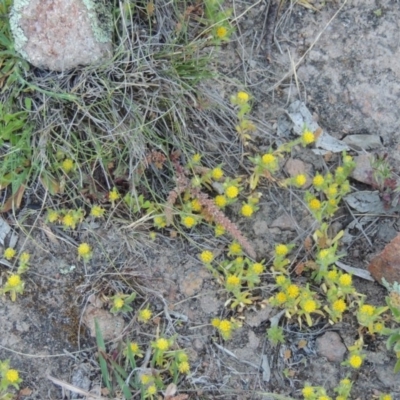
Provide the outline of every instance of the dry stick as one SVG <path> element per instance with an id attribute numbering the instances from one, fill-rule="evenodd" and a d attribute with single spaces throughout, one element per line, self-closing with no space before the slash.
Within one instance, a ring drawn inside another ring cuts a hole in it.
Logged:
<path id="1" fill-rule="evenodd" d="M 266 92 L 269 92 L 274 90 L 278 88 L 285 80 L 293 75 L 298 67 L 304 60 L 307 55 L 313 48 L 327 28 L 337 16 L 341 11 L 346 4 L 348 0 L 345 0 L 341 6 L 336 12 L 317 36 L 315 40 L 295 65 L 275 84 L 266 90 Z"/>
<path id="2" fill-rule="evenodd" d="M 271 50 L 272 45 L 275 27 L 276 20 L 279 8 L 279 3 L 278 5 L 279 0 L 271 0 L 270 4 L 266 13 L 266 23 L 265 21 L 266 29 L 266 33 L 265 37 L 266 43 L 266 56 L 268 63 L 272 63 L 272 59 L 271 55 L 272 49 Z"/>

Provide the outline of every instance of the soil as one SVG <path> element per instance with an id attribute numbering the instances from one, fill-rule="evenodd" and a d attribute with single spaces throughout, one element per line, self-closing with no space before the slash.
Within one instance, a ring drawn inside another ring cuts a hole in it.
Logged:
<path id="1" fill-rule="evenodd" d="M 146 328 L 127 317 L 110 343 L 134 338 L 139 344 L 148 343 L 148 335 L 154 335 L 157 325 L 168 335 L 177 334 L 177 344 L 189 350 L 192 373 L 178 388 L 194 399 L 207 398 L 270 399 L 269 391 L 300 399 L 304 381 L 332 390 L 349 370 L 338 362 L 329 361 L 317 351 L 316 340 L 329 331 L 336 331 L 345 347 L 351 346 L 357 337 L 355 317 L 348 316 L 339 324 L 332 326 L 320 318 L 312 328 L 300 328 L 292 320 L 284 324 L 286 343 L 274 349 L 265 338 L 268 321 L 277 311 L 259 302 L 243 313 L 243 327 L 237 330 L 230 341 L 221 340 L 210 325 L 211 318 L 232 315 L 224 305 L 227 296 L 198 259 L 199 248 L 223 249 L 227 242 L 213 238 L 212 231 L 203 230 L 200 244 L 196 244 L 197 234 L 188 234 L 191 240 L 170 237 L 173 232 L 167 230 L 151 242 L 145 225 L 135 230 L 124 230 L 116 225 L 82 225 L 77 234 L 71 235 L 46 224 L 42 215 L 36 214 L 23 223 L 32 227 L 28 236 L 18 229 L 12 215 L 8 219 L 9 224 L 15 227 L 19 236 L 18 247 L 31 252 L 33 261 L 28 276 L 25 293 L 14 304 L 6 297 L 0 299 L 0 359 L 11 359 L 13 367 L 18 368 L 23 379 L 21 399 L 51 399 L 80 398 L 49 381 L 48 374 L 99 396 L 101 378 L 95 352 L 95 340 L 83 321 L 89 305 L 101 305 L 107 295 L 120 289 L 122 280 L 139 293 L 135 308 L 147 301 L 160 318 Z M 292 101 L 301 98 L 314 113 L 319 124 L 333 136 L 341 139 L 352 134 L 380 135 L 383 145 L 382 152 L 387 154 L 396 173 L 400 172 L 400 110 L 398 106 L 400 95 L 400 4 L 393 0 L 348 0 L 343 6 L 336 1 L 327 2 L 320 12 L 312 12 L 296 4 L 279 11 L 270 63 L 266 60 L 265 25 L 266 3 L 233 0 L 233 16 L 238 16 L 238 40 L 222 46 L 219 69 L 243 82 L 254 97 L 255 111 L 260 128 L 258 133 L 259 147 L 265 149 L 281 140 L 277 134 L 278 119 Z M 275 243 L 290 242 L 302 250 L 304 241 L 313 231 L 315 224 L 296 192 L 268 187 L 264 192 L 255 219 L 239 226 L 254 245 L 259 259 L 269 260 Z M 350 373 L 353 381 L 352 399 L 370 399 L 390 391 L 394 399 L 400 399 L 400 378 L 392 373 L 395 359 L 380 337 L 369 337 L 366 343 L 367 360 L 360 370 Z M 352 241 L 346 244 L 346 264 L 365 269 L 373 256 L 381 251 L 399 229 L 396 215 L 380 216 L 364 230 L 369 238 L 354 229 Z M 372 304 L 384 305 L 385 289 L 376 283 L 354 278 L 357 289 L 368 296 Z M 295 149 L 292 158 L 302 160 L 312 172 L 321 167 L 321 160 L 308 149 Z M 76 259 L 76 244 L 87 240 L 95 249 L 93 259 L 85 265 Z M 271 89 L 304 54 L 295 75 L 284 80 L 276 90 Z M 343 209 L 336 218 L 340 229 L 346 228 L 353 218 Z M 272 295 L 267 279 L 257 294 L 265 299 Z"/>

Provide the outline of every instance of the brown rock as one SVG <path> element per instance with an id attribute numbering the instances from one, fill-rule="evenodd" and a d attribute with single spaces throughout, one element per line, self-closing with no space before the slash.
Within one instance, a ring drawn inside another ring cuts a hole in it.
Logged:
<path id="1" fill-rule="evenodd" d="M 201 289 L 203 284 L 203 279 L 198 272 L 193 271 L 188 273 L 182 278 L 182 280 L 180 284 L 180 289 L 183 294 L 188 297 L 192 296 L 200 292 Z"/>
<path id="2" fill-rule="evenodd" d="M 345 345 L 343 343 L 340 336 L 335 332 L 329 331 L 316 339 L 317 352 L 320 356 L 325 357 L 328 361 L 333 362 L 342 362 L 345 354 L 347 350 Z"/>
<path id="3" fill-rule="evenodd" d="M 90 329 L 90 333 L 92 337 L 96 337 L 95 324 L 95 320 L 97 320 L 99 325 L 100 330 L 104 339 L 107 340 L 115 339 L 117 337 L 121 334 L 125 326 L 123 318 L 112 314 L 108 311 L 101 309 L 95 307 L 89 304 L 83 315 L 82 320 L 85 325 Z"/>
<path id="4" fill-rule="evenodd" d="M 75 67 L 79 65 L 88 65 L 94 63 L 99 63 L 112 57 L 112 50 L 111 36 L 112 28 L 112 18 L 111 11 L 102 1 L 86 0 L 14 0 L 13 7 L 10 18 L 10 25 L 14 38 L 16 50 L 31 63 L 37 67 L 60 71 Z"/>
<path id="5" fill-rule="evenodd" d="M 356 165 L 351 175 L 352 178 L 358 181 L 369 185 L 376 184 L 376 183 L 373 177 L 373 169 L 371 163 L 373 160 L 373 156 L 370 154 L 363 154 L 354 158 Z"/>
<path id="6" fill-rule="evenodd" d="M 384 249 L 379 255 L 372 259 L 368 267 L 368 270 L 377 281 L 382 284 L 382 278 L 383 278 L 390 283 L 396 282 L 400 282 L 400 234 L 398 234 Z"/>

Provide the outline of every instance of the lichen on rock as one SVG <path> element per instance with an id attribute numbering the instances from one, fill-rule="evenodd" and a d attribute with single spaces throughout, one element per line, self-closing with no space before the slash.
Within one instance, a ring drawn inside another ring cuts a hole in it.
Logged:
<path id="1" fill-rule="evenodd" d="M 112 57 L 112 16 L 111 7 L 103 0 L 15 0 L 10 15 L 10 24 L 15 43 L 15 49 L 26 59 L 34 65 L 38 67 L 59 71 L 79 66 L 102 62 Z"/>

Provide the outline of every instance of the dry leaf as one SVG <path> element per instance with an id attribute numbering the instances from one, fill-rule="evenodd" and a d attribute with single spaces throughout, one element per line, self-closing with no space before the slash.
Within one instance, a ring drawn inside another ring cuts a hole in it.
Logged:
<path id="1" fill-rule="evenodd" d="M 27 388 L 22 389 L 19 391 L 19 395 L 22 396 L 30 396 L 32 393 L 32 389 L 31 389 L 27 387 Z"/>
<path id="2" fill-rule="evenodd" d="M 155 8 L 153 1 L 151 1 L 147 4 L 146 8 L 147 10 L 148 16 L 152 16 L 154 14 Z"/>
<path id="3" fill-rule="evenodd" d="M 0 212 L 7 212 L 13 209 L 17 209 L 20 207 L 25 189 L 25 185 L 21 185 L 15 193 L 5 202 L 3 206 L 0 210 Z"/>
<path id="4" fill-rule="evenodd" d="M 303 244 L 307 252 L 311 252 L 313 244 L 312 238 L 309 236 L 307 236 L 306 239 L 305 239 Z"/>
<path id="5" fill-rule="evenodd" d="M 297 275 L 301 275 L 304 270 L 305 266 L 305 263 L 303 262 L 297 264 L 294 270 L 296 274 Z"/>
<path id="6" fill-rule="evenodd" d="M 284 359 L 287 360 L 291 358 L 292 354 L 290 349 L 286 349 L 284 353 Z"/>
<path id="7" fill-rule="evenodd" d="M 307 346 L 307 342 L 308 344 L 307 340 L 303 339 L 301 339 L 298 343 L 298 348 L 301 349 L 302 349 Z"/>

